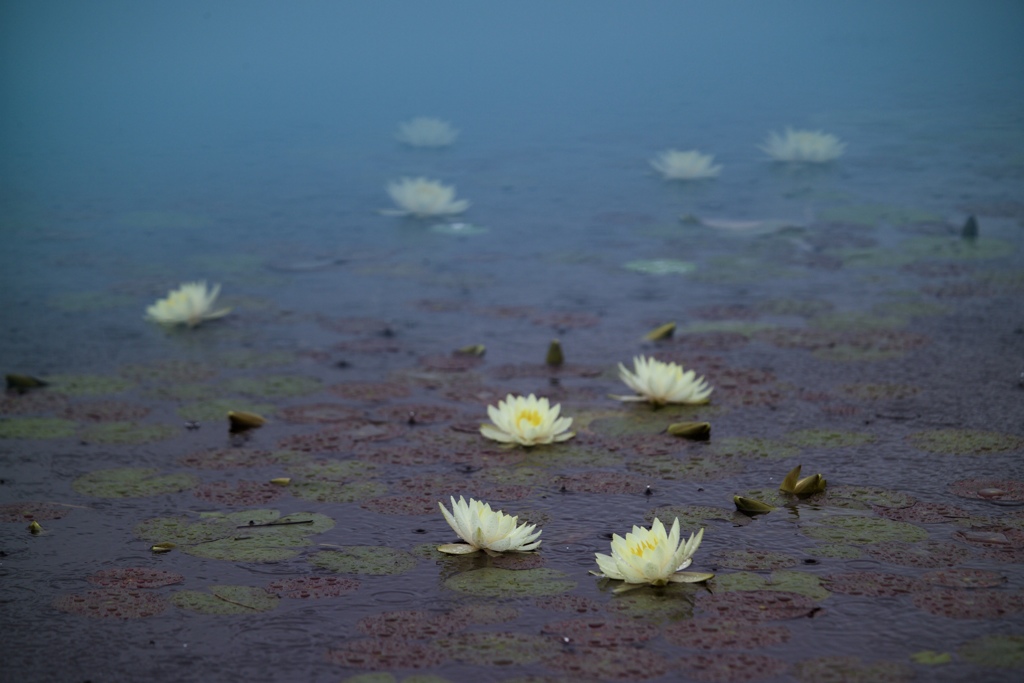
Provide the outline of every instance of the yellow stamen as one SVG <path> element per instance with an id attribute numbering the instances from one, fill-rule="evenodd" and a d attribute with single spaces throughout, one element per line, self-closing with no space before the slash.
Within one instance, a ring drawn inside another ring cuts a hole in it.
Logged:
<path id="1" fill-rule="evenodd" d="M 653 550 L 658 546 L 658 541 L 656 540 L 650 540 L 642 541 L 633 545 L 631 548 L 632 553 L 637 556 L 643 556 L 644 553 L 649 550 Z"/>
<path id="2" fill-rule="evenodd" d="M 522 410 L 517 414 L 516 419 L 517 424 L 520 422 L 525 420 L 535 427 L 541 423 L 542 417 L 537 410 Z"/>

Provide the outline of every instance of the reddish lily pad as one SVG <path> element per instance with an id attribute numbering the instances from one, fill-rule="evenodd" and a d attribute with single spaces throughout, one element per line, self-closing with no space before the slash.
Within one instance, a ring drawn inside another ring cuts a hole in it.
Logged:
<path id="1" fill-rule="evenodd" d="M 583 614 L 603 612 L 604 606 L 593 599 L 577 595 L 557 595 L 539 598 L 534 602 L 540 608 L 564 612 Z"/>
<path id="2" fill-rule="evenodd" d="M 310 434 L 295 435 L 281 439 L 278 443 L 278 447 L 284 450 L 312 453 L 340 453 L 349 452 L 355 443 L 348 431 L 342 428 L 335 427 Z"/>
<path id="3" fill-rule="evenodd" d="M 568 649 L 546 658 L 545 663 L 548 667 L 568 676 L 575 681 L 599 680 L 636 681 L 662 677 L 673 669 L 673 663 L 663 655 L 652 650 L 628 648 L 606 648 L 581 646 Z"/>
<path id="4" fill-rule="evenodd" d="M 788 642 L 791 634 L 788 628 L 781 625 L 735 621 L 720 619 L 696 619 L 672 624 L 664 628 L 663 635 L 667 642 L 681 648 L 710 650 L 725 649 L 755 649 L 776 646 Z"/>
<path id="5" fill-rule="evenodd" d="M 448 660 L 448 655 L 431 643 L 424 643 L 399 639 L 369 638 L 348 642 L 338 648 L 328 649 L 326 656 L 328 661 L 348 667 L 363 669 L 378 670 L 434 668 Z"/>
<path id="6" fill-rule="evenodd" d="M 938 589 L 915 595 L 913 604 L 937 616 L 961 619 L 995 619 L 1024 612 L 1024 594 L 1020 591 L 988 590 L 963 590 Z"/>
<path id="7" fill-rule="evenodd" d="M 128 589 L 151 589 L 184 582 L 184 575 L 159 569 L 136 567 L 124 567 L 102 570 L 87 577 L 88 582 L 104 587 L 112 587 Z"/>
<path id="8" fill-rule="evenodd" d="M 221 388 L 224 393 L 231 394 L 240 394 L 266 398 L 284 398 L 305 395 L 322 390 L 322 383 L 318 378 L 298 375 L 266 375 L 255 378 L 235 378 L 224 383 Z"/>
<path id="9" fill-rule="evenodd" d="M 107 588 L 83 593 L 61 596 L 54 600 L 53 604 L 55 608 L 68 613 L 95 618 L 118 618 L 123 619 L 151 617 L 162 612 L 170 605 L 166 599 L 158 595 L 134 589 L 116 588 Z"/>
<path id="10" fill-rule="evenodd" d="M 160 425 L 140 424 L 129 422 L 109 422 L 95 425 L 84 430 L 80 436 L 83 441 L 96 444 L 115 445 L 127 444 L 136 445 L 166 440 L 176 436 L 179 432 L 178 428 L 167 425 Z"/>
<path id="11" fill-rule="evenodd" d="M 347 382 L 349 383 L 338 384 L 328 387 L 328 391 L 343 398 L 365 402 L 381 402 L 408 397 L 412 393 L 408 385 L 395 382 L 382 382 L 378 383 L 364 382 Z"/>
<path id="12" fill-rule="evenodd" d="M 911 506 L 903 508 L 897 508 L 875 507 L 875 513 L 890 520 L 927 524 L 932 523 L 947 523 L 955 519 L 969 518 L 970 513 L 962 508 L 944 503 L 928 502 L 918 502 Z"/>
<path id="13" fill-rule="evenodd" d="M 290 406 L 280 411 L 280 417 L 287 422 L 302 424 L 320 424 L 343 423 L 363 417 L 363 411 L 358 409 L 334 403 L 318 403 L 304 405 Z"/>
<path id="14" fill-rule="evenodd" d="M 525 633 L 495 632 L 475 632 L 458 634 L 440 638 L 433 643 L 456 661 L 468 664 L 491 666 L 525 665 L 535 662 L 544 657 L 554 654 L 560 649 L 559 645 L 544 637 Z"/>
<path id="15" fill-rule="evenodd" d="M 656 637 L 661 629 L 656 625 L 638 620 L 612 618 L 584 617 L 548 623 L 542 628 L 542 633 L 558 637 L 558 641 L 598 648 L 633 647 Z"/>
<path id="16" fill-rule="evenodd" d="M 19 522 L 42 521 L 60 519 L 66 516 L 72 510 L 71 506 L 45 502 L 14 502 L 0 504 L 0 522 Z"/>
<path id="17" fill-rule="evenodd" d="M 194 491 L 194 495 L 201 500 L 225 506 L 241 506 L 252 507 L 271 503 L 284 495 L 284 488 L 267 482 L 239 480 L 237 481 L 219 481 L 200 485 Z"/>
<path id="18" fill-rule="evenodd" d="M 69 406 L 62 412 L 62 416 L 70 420 L 86 422 L 129 422 L 143 418 L 150 413 L 150 408 L 141 404 L 116 401 L 95 401 L 86 403 L 78 403 Z"/>
<path id="19" fill-rule="evenodd" d="M 923 581 L 935 585 L 948 588 L 993 588 L 1003 585 L 1007 580 L 1007 576 L 999 572 L 980 569 L 966 568 L 954 568 L 934 571 L 928 573 L 921 577 Z"/>
<path id="20" fill-rule="evenodd" d="M 872 597 L 889 597 L 919 592 L 923 589 L 920 581 L 910 576 L 875 572 L 851 572 L 840 574 L 834 574 L 823 577 L 824 586 L 831 591 L 848 595 Z"/>
<path id="21" fill-rule="evenodd" d="M 32 391 L 24 394 L 10 393 L 6 395 L 0 394 L 0 415 L 34 415 L 53 414 L 63 411 L 68 405 L 67 397 L 61 394 L 46 392 Z"/>
<path id="22" fill-rule="evenodd" d="M 966 548 L 947 541 L 928 540 L 920 543 L 905 543 L 895 542 L 871 546 L 867 548 L 872 557 L 885 562 L 902 566 L 925 568 L 952 567 L 969 559 L 970 553 Z"/>
<path id="23" fill-rule="evenodd" d="M 379 496 L 387 491 L 387 486 L 381 482 L 370 480 L 360 482 L 342 483 L 331 481 L 315 481 L 293 482 L 288 488 L 292 495 L 299 498 L 316 502 L 347 503 L 359 502 Z"/>
<path id="24" fill-rule="evenodd" d="M 799 562 L 796 558 L 785 553 L 776 552 L 765 550 L 745 549 L 727 550 L 715 553 L 714 558 L 719 566 L 734 569 L 754 571 L 769 571 L 794 567 Z"/>
<path id="25" fill-rule="evenodd" d="M 317 599 L 335 597 L 345 595 L 359 588 L 360 584 L 357 580 L 348 578 L 328 576 L 306 576 L 275 580 L 266 586 L 266 591 L 279 597 L 306 599 Z"/>
<path id="26" fill-rule="evenodd" d="M 708 614 L 712 618 L 745 622 L 769 620 L 782 620 L 809 617 L 817 614 L 820 608 L 815 600 L 807 596 L 783 591 L 755 590 L 751 591 L 738 591 L 700 595 L 697 604 L 702 613 Z"/>
<path id="27" fill-rule="evenodd" d="M 74 490 L 85 495 L 104 498 L 127 498 L 152 496 L 183 491 L 194 487 L 198 480 L 190 474 L 177 474 L 159 475 L 157 469 L 137 468 L 118 468 L 92 472 L 82 475 L 71 484 Z"/>
<path id="28" fill-rule="evenodd" d="M 968 454 L 979 455 L 984 454 L 1024 450 L 1024 437 L 1012 434 L 978 430 L 956 429 L 941 429 L 913 433 L 908 437 L 911 443 L 918 449 L 934 453 L 963 455 Z"/>
<path id="29" fill-rule="evenodd" d="M 679 663 L 680 669 L 695 680 L 710 683 L 740 683 L 778 676 L 787 668 L 787 664 L 781 660 L 767 655 L 739 652 L 714 652 L 684 656 Z"/>
<path id="30" fill-rule="evenodd" d="M 829 683 L 905 683 L 915 678 L 914 670 L 908 665 L 902 662 L 886 661 L 865 662 L 857 657 L 847 656 L 828 656 L 801 661 L 794 665 L 793 672 L 800 683 L 819 683 L 827 681 Z"/>
<path id="31" fill-rule="evenodd" d="M 957 481 L 950 485 L 950 489 L 955 495 L 965 498 L 998 501 L 1024 502 L 1024 481 L 1018 480 L 994 479 L 967 479 Z"/>
<path id="32" fill-rule="evenodd" d="M 288 451 L 269 451 L 245 448 L 219 448 L 196 452 L 182 458 L 179 463 L 186 466 L 200 469 L 219 470 L 224 470 L 236 468 L 249 468 L 278 465 L 294 465 L 302 462 L 308 457 L 304 454 Z"/>
<path id="33" fill-rule="evenodd" d="M 417 610 L 402 610 L 398 611 L 390 611 L 365 617 L 358 622 L 357 626 L 361 632 L 371 636 L 404 639 L 431 639 L 461 631 L 469 625 L 470 619 L 452 619 L 450 613 L 435 613 Z"/>

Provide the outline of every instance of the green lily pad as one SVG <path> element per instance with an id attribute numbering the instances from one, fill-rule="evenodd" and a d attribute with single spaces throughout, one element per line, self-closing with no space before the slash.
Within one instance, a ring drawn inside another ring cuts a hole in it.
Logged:
<path id="1" fill-rule="evenodd" d="M 715 453 L 722 455 L 728 455 L 744 458 L 784 459 L 796 457 L 801 450 L 795 446 L 768 439 L 756 437 L 726 437 L 718 440 L 710 446 Z"/>
<path id="2" fill-rule="evenodd" d="M 219 359 L 219 364 L 236 369 L 252 369 L 288 365 L 295 362 L 297 358 L 295 353 L 288 351 L 268 351 L 236 350 L 223 354 Z"/>
<path id="3" fill-rule="evenodd" d="M 988 431 L 960 429 L 941 429 L 912 433 L 908 438 L 915 447 L 928 452 L 959 455 L 972 454 L 976 455 L 997 452 L 1015 451 L 1024 449 L 1024 438 L 1016 435 Z"/>
<path id="4" fill-rule="evenodd" d="M 897 541 L 914 542 L 925 540 L 929 534 L 923 528 L 907 523 L 874 517 L 858 516 L 834 516 L 821 519 L 816 526 L 803 526 L 800 532 L 809 537 L 824 542 L 864 545 Z"/>
<path id="5" fill-rule="evenodd" d="M 228 411 L 240 411 L 252 413 L 266 417 L 272 414 L 276 409 L 274 405 L 265 403 L 255 403 L 243 400 L 229 399 L 215 399 L 185 405 L 178 408 L 177 413 L 183 420 L 206 421 L 224 420 L 226 425 Z"/>
<path id="6" fill-rule="evenodd" d="M 779 570 L 772 573 L 770 578 L 751 572 L 738 572 L 726 574 L 716 574 L 714 581 L 715 590 L 723 592 L 763 590 L 778 591 L 801 594 L 819 601 L 828 597 L 832 594 L 821 586 L 820 578 L 812 574 L 796 571 Z"/>
<path id="7" fill-rule="evenodd" d="M 670 527 L 675 519 L 679 518 L 681 533 L 694 533 L 701 527 L 706 527 L 706 522 L 713 520 L 731 521 L 735 512 L 731 510 L 709 506 L 687 505 L 668 505 L 654 508 L 645 513 L 645 519 L 649 524 L 656 518 L 660 519 L 662 523 Z"/>
<path id="8" fill-rule="evenodd" d="M 822 681 L 834 681 L 838 683 L 904 683 L 914 679 L 914 671 L 909 665 L 902 662 L 884 661 L 865 662 L 859 658 L 851 656 L 826 656 L 797 662 L 793 667 L 793 672 L 799 683 L 816 683 Z"/>
<path id="9" fill-rule="evenodd" d="M 951 653 L 945 652 L 939 652 L 928 650 L 915 652 L 909 657 L 914 663 L 931 666 L 948 664 L 952 662 L 952 657 Z"/>
<path id="10" fill-rule="evenodd" d="M 623 267 L 628 270 L 645 274 L 658 276 L 680 274 L 686 274 L 694 271 L 696 267 L 695 263 L 680 260 L 670 259 L 653 259 L 649 260 L 636 260 L 625 263 Z"/>
<path id="11" fill-rule="evenodd" d="M 315 502 L 344 503 L 360 502 L 381 496 L 387 491 L 387 485 L 378 481 L 371 480 L 346 483 L 342 483 L 331 481 L 318 481 L 292 482 L 289 487 L 290 493 L 296 497 Z"/>
<path id="12" fill-rule="evenodd" d="M 918 500 L 907 493 L 896 490 L 870 486 L 838 485 L 829 487 L 819 502 L 829 506 L 866 509 L 871 506 L 893 509 L 911 508 Z M 848 504 L 849 500 L 862 505 L 858 506 Z"/>
<path id="13" fill-rule="evenodd" d="M 167 359 L 156 363 L 127 365 L 121 368 L 121 375 L 135 381 L 156 384 L 179 384 L 204 381 L 215 376 L 218 372 L 215 367 L 193 361 L 178 359 Z"/>
<path id="14" fill-rule="evenodd" d="M 125 444 L 137 445 L 169 439 L 179 434 L 179 429 L 168 425 L 146 425 L 127 422 L 113 422 L 91 426 L 84 430 L 81 435 L 82 440 L 91 443 L 112 445 Z"/>
<path id="15" fill-rule="evenodd" d="M 876 437 L 869 433 L 819 429 L 807 429 L 791 432 L 784 437 L 786 441 L 802 448 L 838 448 L 863 445 L 875 441 Z"/>
<path id="16" fill-rule="evenodd" d="M 240 562 L 265 562 L 278 561 L 296 556 L 299 548 L 311 545 L 307 537 L 333 528 L 334 520 L 322 514 L 301 512 L 282 517 L 278 510 L 264 509 L 229 513 L 208 513 L 198 520 L 178 517 L 150 519 L 136 526 L 134 531 L 137 536 L 151 542 L 168 542 L 176 544 L 183 552 L 200 557 Z"/>
<path id="17" fill-rule="evenodd" d="M 209 587 L 209 593 L 192 590 L 185 590 L 174 594 L 171 599 L 172 603 L 180 608 L 208 615 L 224 615 L 251 614 L 270 611 L 276 607 L 280 600 L 277 596 L 269 593 L 265 590 L 246 586 L 216 585 Z"/>
<path id="18" fill-rule="evenodd" d="M 12 418 L 10 419 L 0 420 L 0 439 L 49 439 L 66 438 L 74 435 L 78 425 L 74 421 L 57 418 Z"/>
<path id="19" fill-rule="evenodd" d="M 414 556 L 407 552 L 384 546 L 342 546 L 337 550 L 320 551 L 309 560 L 315 566 L 337 572 L 379 576 L 403 574 L 413 569 L 418 561 Z"/>
<path id="20" fill-rule="evenodd" d="M 197 478 L 188 474 L 173 474 L 159 475 L 157 469 L 139 468 L 117 468 L 91 472 L 77 478 L 71 485 L 74 490 L 85 495 L 104 498 L 128 498 L 152 496 L 183 491 L 194 487 L 198 482 Z"/>
<path id="21" fill-rule="evenodd" d="M 307 376 L 287 375 L 272 375 L 255 378 L 236 378 L 223 383 L 222 390 L 226 393 L 236 393 L 260 397 L 273 398 L 284 398 L 304 395 L 319 392 L 324 386 L 319 379 Z"/>
<path id="22" fill-rule="evenodd" d="M 744 549 L 728 550 L 717 552 L 714 557 L 718 565 L 728 568 L 744 570 L 759 571 L 784 569 L 795 566 L 798 562 L 797 558 L 785 553 L 750 548 Z"/>
<path id="23" fill-rule="evenodd" d="M 134 387 L 134 382 L 120 378 L 101 375 L 81 374 L 62 374 L 60 375 L 51 375 L 46 378 L 53 390 L 69 396 L 93 396 L 113 394 L 126 391 Z"/>
<path id="24" fill-rule="evenodd" d="M 289 472 L 295 477 L 305 480 L 324 480 L 334 482 L 353 480 L 362 480 L 375 475 L 380 468 L 376 464 L 360 460 L 319 460 L 310 462 L 302 462 L 290 468 Z"/>
<path id="25" fill-rule="evenodd" d="M 454 575 L 443 583 L 449 589 L 475 596 L 499 598 L 554 595 L 570 592 L 577 584 L 564 573 L 553 569 L 540 568 L 521 570 L 512 570 L 488 567 Z"/>
<path id="26" fill-rule="evenodd" d="M 743 465 L 739 459 L 726 456 L 707 455 L 690 457 L 671 454 L 651 456 L 629 462 L 627 467 L 630 471 L 637 472 L 646 476 L 666 480 L 682 479 L 687 481 L 704 482 L 728 477 L 743 470 Z"/>
<path id="27" fill-rule="evenodd" d="M 958 653 L 961 658 L 976 665 L 988 667 L 1020 669 L 1024 668 L 1024 635 L 1012 635 L 990 634 L 966 642 L 959 648 Z"/>
<path id="28" fill-rule="evenodd" d="M 561 646 L 551 638 L 525 633 L 491 632 L 475 632 L 454 635 L 432 641 L 454 660 L 468 664 L 491 666 L 524 665 L 533 663 L 543 658 L 557 653 Z"/>
<path id="29" fill-rule="evenodd" d="M 836 543 L 828 543 L 815 546 L 807 551 L 808 553 L 816 557 L 820 557 L 838 559 L 857 559 L 863 556 L 863 552 L 858 547 Z"/>

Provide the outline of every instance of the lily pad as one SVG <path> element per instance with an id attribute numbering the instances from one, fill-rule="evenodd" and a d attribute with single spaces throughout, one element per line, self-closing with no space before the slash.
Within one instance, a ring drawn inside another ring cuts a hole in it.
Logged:
<path id="1" fill-rule="evenodd" d="M 732 520 L 734 514 L 732 510 L 708 506 L 688 505 L 668 505 L 654 508 L 645 513 L 645 520 L 649 523 L 657 518 L 670 527 L 675 519 L 679 519 L 681 531 L 688 530 L 694 532 L 701 527 L 706 526 L 706 522 L 713 520 L 719 520 L 728 521 Z"/>
<path id="2" fill-rule="evenodd" d="M 343 546 L 336 550 L 321 551 L 310 558 L 310 562 L 315 566 L 340 573 L 348 573 L 377 576 L 405 574 L 417 565 L 417 559 L 410 553 L 384 546 Z"/>
<path id="3" fill-rule="evenodd" d="M 192 488 L 198 483 L 198 479 L 189 474 L 158 474 L 159 470 L 146 468 L 117 468 L 91 472 L 77 478 L 72 484 L 72 488 L 78 492 L 86 495 L 104 498 L 128 498 L 152 496 L 183 491 Z"/>
<path id="4" fill-rule="evenodd" d="M 184 575 L 159 569 L 136 567 L 121 567 L 102 570 L 87 577 L 88 582 L 104 587 L 112 587 L 130 589 L 149 589 L 172 585 L 184 582 Z"/>
<path id="5" fill-rule="evenodd" d="M 768 439 L 755 437 L 725 437 L 712 444 L 711 448 L 716 454 L 747 458 L 782 459 L 796 457 L 801 450 L 795 446 Z"/>
<path id="6" fill-rule="evenodd" d="M 63 518 L 71 511 L 72 506 L 46 502 L 34 502 L 26 501 L 22 502 L 4 503 L 0 504 L 0 523 L 17 522 L 43 521 Z"/>
<path id="7" fill-rule="evenodd" d="M 186 590 L 174 594 L 171 599 L 172 603 L 183 609 L 209 615 L 224 615 L 251 614 L 270 611 L 276 607 L 280 599 L 262 589 L 245 586 L 221 585 L 209 586 L 209 592 Z"/>
<path id="8" fill-rule="evenodd" d="M 791 633 L 786 626 L 753 622 L 732 621 L 720 619 L 694 619 L 686 621 L 674 623 L 666 627 L 663 632 L 664 639 L 676 647 L 707 650 L 728 649 L 756 649 L 780 645 L 789 641 Z"/>
<path id="9" fill-rule="evenodd" d="M 875 441 L 876 437 L 869 433 L 818 429 L 806 429 L 788 433 L 785 437 L 786 441 L 800 447 L 817 449 L 826 448 L 838 448 L 863 445 Z"/>
<path id="10" fill-rule="evenodd" d="M 697 605 L 703 613 L 714 619 L 722 619 L 749 622 L 769 620 L 781 620 L 810 617 L 820 609 L 814 599 L 805 595 L 781 591 L 763 590 L 750 590 L 748 591 L 734 591 L 700 595 Z"/>
<path id="11" fill-rule="evenodd" d="M 462 663 L 486 666 L 528 665 L 545 657 L 555 654 L 561 649 L 559 645 L 548 638 L 526 633 L 494 632 L 475 632 L 454 635 L 437 639 L 434 643 L 453 659 Z"/>
<path id="12" fill-rule="evenodd" d="M 908 438 L 916 448 L 933 453 L 963 455 L 968 454 L 975 455 L 1024 450 L 1024 437 L 1011 434 L 978 430 L 956 429 L 941 429 L 912 433 Z"/>
<path id="13" fill-rule="evenodd" d="M 356 590 L 360 585 L 358 581 L 354 579 L 330 576 L 306 576 L 275 580 L 266 586 L 266 591 L 279 597 L 306 599 L 316 599 L 341 596 Z"/>
<path id="14" fill-rule="evenodd" d="M 61 374 L 59 375 L 50 375 L 46 378 L 53 390 L 69 396 L 95 396 L 119 393 L 129 390 L 134 386 L 134 382 L 124 379 L 100 375 L 78 374 Z"/>
<path id="15" fill-rule="evenodd" d="M 859 658 L 851 656 L 828 656 L 801 661 L 794 665 L 793 670 L 795 677 L 802 683 L 818 683 L 825 681 L 832 683 L 903 683 L 913 680 L 915 676 L 914 671 L 910 666 L 902 662 L 884 661 L 866 662 Z"/>
<path id="16" fill-rule="evenodd" d="M 378 669 L 431 668 L 439 666 L 448 659 L 447 655 L 433 644 L 399 639 L 368 638 L 345 643 L 339 648 L 329 649 L 326 656 L 328 661 L 348 667 L 373 670 Z"/>
<path id="17" fill-rule="evenodd" d="M 446 588 L 475 596 L 501 598 L 567 594 L 576 586 L 576 582 L 560 571 L 544 568 L 513 570 L 487 567 L 455 575 L 444 582 Z"/>
<path id="18" fill-rule="evenodd" d="M 965 643 L 959 648 L 958 653 L 961 658 L 977 666 L 1011 669 L 1024 669 L 1024 635 L 1012 634 L 990 634 L 973 639 Z"/>
<path id="19" fill-rule="evenodd" d="M 109 445 L 118 445 L 127 444 L 136 445 L 165 440 L 176 436 L 179 432 L 178 428 L 167 425 L 146 425 L 127 422 L 113 422 L 93 426 L 84 430 L 81 435 L 82 440 L 91 443 Z"/>
<path id="20" fill-rule="evenodd" d="M 156 594 L 133 589 L 119 588 L 106 588 L 83 593 L 61 596 L 55 599 L 53 603 L 54 607 L 64 612 L 94 618 L 143 618 L 156 615 L 164 611 L 169 605 L 166 599 Z"/>
<path id="21" fill-rule="evenodd" d="M 66 438 L 74 435 L 78 426 L 74 421 L 57 418 L 43 418 L 27 417 L 0 420 L 0 439 L 49 439 Z"/>
<path id="22" fill-rule="evenodd" d="M 255 378 L 236 378 L 223 383 L 222 391 L 229 394 L 234 393 L 269 398 L 285 398 L 315 393 L 323 388 L 322 383 L 319 379 L 307 376 L 293 375 L 271 375 Z"/>
<path id="23" fill-rule="evenodd" d="M 658 636 L 661 629 L 656 625 L 639 620 L 618 618 L 608 619 L 584 617 L 575 619 L 564 620 L 547 624 L 542 629 L 543 633 L 552 635 L 563 641 L 586 646 L 601 647 L 642 647 L 641 644 Z"/>
<path id="24" fill-rule="evenodd" d="M 925 540 L 929 534 L 920 527 L 911 524 L 872 517 L 856 516 L 835 516 L 822 518 L 816 526 L 801 526 L 801 532 L 805 535 L 820 541 L 859 545 L 886 543 L 897 541 L 915 542 Z"/>
<path id="25" fill-rule="evenodd" d="M 1024 481 L 1020 480 L 1000 479 L 967 479 L 954 482 L 950 485 L 951 493 L 964 498 L 978 499 L 994 501 L 1003 501 L 1024 502 Z"/>
<path id="26" fill-rule="evenodd" d="M 621 648 L 605 648 L 582 646 L 565 650 L 546 659 L 545 664 L 550 668 L 569 676 L 569 680 L 576 681 L 608 680 L 629 681 L 639 681 L 663 676 L 673 669 L 676 664 L 660 653 L 647 649 Z"/>
<path id="27" fill-rule="evenodd" d="M 829 591 L 822 587 L 820 577 L 804 572 L 779 570 L 772 572 L 770 578 L 762 575 L 750 572 L 739 572 L 724 574 L 717 574 L 714 580 L 714 584 L 717 590 L 722 592 L 739 591 L 782 591 L 788 593 L 804 595 L 815 600 L 823 600 L 830 595 Z"/>
<path id="28" fill-rule="evenodd" d="M 788 667 L 783 660 L 767 655 L 741 652 L 713 652 L 683 656 L 678 665 L 697 681 L 712 683 L 749 681 L 764 678 L 772 678 L 779 675 Z"/>
<path id="29" fill-rule="evenodd" d="M 958 619 L 996 619 L 1018 614 L 1024 610 L 1024 594 L 1020 591 L 1007 591 L 991 589 L 967 590 L 937 589 L 914 595 L 914 605 L 935 615 Z"/>
<path id="30" fill-rule="evenodd" d="M 717 552 L 713 557 L 718 565 L 727 568 L 754 571 L 769 571 L 794 567 L 798 562 L 797 558 L 785 553 L 754 549 L 738 549 Z"/>
<path id="31" fill-rule="evenodd" d="M 349 503 L 364 501 L 380 496 L 387 491 L 387 485 L 377 481 L 370 480 L 360 482 L 342 483 L 330 481 L 317 481 L 293 482 L 289 487 L 291 494 L 296 497 L 316 502 Z"/>

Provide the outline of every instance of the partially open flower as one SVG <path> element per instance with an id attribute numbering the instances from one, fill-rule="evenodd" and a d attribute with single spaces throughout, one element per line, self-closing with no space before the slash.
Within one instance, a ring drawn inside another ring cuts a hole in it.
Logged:
<path id="1" fill-rule="evenodd" d="M 421 217 L 457 214 L 466 210 L 470 206 L 467 200 L 455 200 L 455 188 L 421 177 L 419 178 L 406 178 L 388 185 L 387 191 L 399 209 L 381 211 L 386 215 L 409 215 Z"/>
<path id="2" fill-rule="evenodd" d="M 220 290 L 219 284 L 208 290 L 205 282 L 184 283 L 176 290 L 170 291 L 167 297 L 159 300 L 146 309 L 147 319 L 166 325 L 184 324 L 190 327 L 194 327 L 203 321 L 222 317 L 230 312 L 231 308 L 212 309 Z"/>
<path id="3" fill-rule="evenodd" d="M 537 540 L 541 534 L 534 524 L 518 524 L 518 517 L 505 514 L 500 511 L 493 511 L 489 505 L 471 498 L 467 503 L 462 495 L 458 501 L 451 497 L 452 511 L 450 512 L 439 502 L 439 507 L 450 526 L 465 543 L 440 545 L 437 550 L 450 554 L 467 554 L 483 550 L 489 554 L 505 552 L 524 552 L 533 550 L 540 546 L 541 541 Z"/>
<path id="4" fill-rule="evenodd" d="M 636 525 L 624 538 L 614 534 L 611 544 L 611 555 L 595 554 L 601 572 L 590 572 L 598 576 L 623 581 L 627 584 L 663 586 L 669 583 L 698 583 L 712 578 L 714 574 L 681 571 L 691 564 L 693 555 L 701 544 L 703 528 L 684 542 L 680 542 L 679 519 L 675 519 L 670 532 L 666 533 L 663 523 L 656 517 L 650 530 Z M 634 586 L 626 585 L 615 590 L 620 592 Z"/>
<path id="5" fill-rule="evenodd" d="M 839 158 L 844 152 L 846 145 L 835 136 L 818 131 L 804 130 L 794 130 L 787 127 L 784 136 L 772 131 L 764 145 L 759 147 L 775 161 L 817 163 L 824 163 Z"/>
<path id="6" fill-rule="evenodd" d="M 572 418 L 560 417 L 560 404 L 550 405 L 548 399 L 535 397 L 532 393 L 527 397 L 509 395 L 496 406 L 488 406 L 488 414 L 493 424 L 482 425 L 480 431 L 483 436 L 504 443 L 515 443 L 525 446 L 529 446 L 564 441 L 573 437 L 576 433 L 567 431 L 573 422 Z"/>
<path id="7" fill-rule="evenodd" d="M 698 404 L 707 403 L 713 390 L 703 376 L 698 378 L 693 370 L 684 371 L 682 366 L 671 362 L 667 363 L 641 355 L 633 358 L 634 371 L 628 370 L 623 364 L 619 364 L 620 378 L 639 395 L 633 396 L 612 396 L 621 401 L 647 401 L 656 405 L 675 404 Z"/>
<path id="8" fill-rule="evenodd" d="M 671 149 L 660 153 L 658 157 L 650 161 L 651 165 L 667 179 L 674 180 L 692 180 L 712 178 L 717 177 L 722 169 L 722 165 L 714 165 L 714 156 L 702 154 L 696 150 L 682 151 Z"/>
<path id="9" fill-rule="evenodd" d="M 417 117 L 407 122 L 401 123 L 395 136 L 398 141 L 414 147 L 440 147 L 452 144 L 460 133 L 447 122 L 439 119 L 426 117 Z"/>

